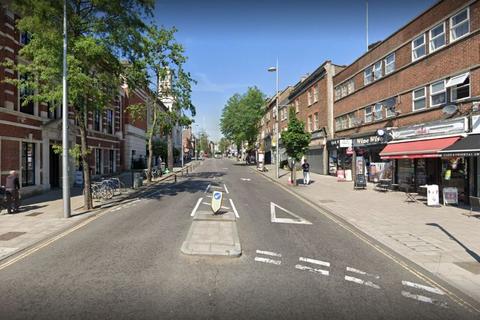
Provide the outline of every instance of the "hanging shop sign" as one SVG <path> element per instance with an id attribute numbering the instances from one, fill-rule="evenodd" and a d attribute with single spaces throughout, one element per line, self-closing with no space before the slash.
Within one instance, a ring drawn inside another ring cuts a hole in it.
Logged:
<path id="1" fill-rule="evenodd" d="M 462 134 L 468 131 L 468 120 L 465 116 L 461 118 L 458 118 L 428 123 L 402 128 L 397 129 L 392 132 L 394 140 L 416 139 L 448 135 Z"/>

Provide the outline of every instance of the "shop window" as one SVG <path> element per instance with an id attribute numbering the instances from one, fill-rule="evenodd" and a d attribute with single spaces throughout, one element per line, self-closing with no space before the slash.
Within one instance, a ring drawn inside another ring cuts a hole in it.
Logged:
<path id="1" fill-rule="evenodd" d="M 22 145 L 22 186 L 28 186 L 35 185 L 35 143 L 29 143 L 23 142 Z"/>
<path id="2" fill-rule="evenodd" d="M 441 80 L 430 85 L 430 100 L 431 98 L 430 105 L 431 107 L 441 105 L 445 103 L 446 101 L 446 93 L 445 80 Z"/>
<path id="3" fill-rule="evenodd" d="M 470 76 L 468 72 L 464 74 L 453 77 L 449 80 L 447 82 L 446 87 L 451 89 L 451 99 L 452 101 L 456 101 L 468 98 L 470 97 Z"/>
<path id="4" fill-rule="evenodd" d="M 388 74 L 394 71 L 395 71 L 395 53 L 392 53 L 386 57 L 384 61 L 385 65 L 385 74 Z"/>
<path id="5" fill-rule="evenodd" d="M 414 90 L 412 95 L 413 97 L 413 111 L 421 110 L 425 108 L 426 108 L 426 87 Z"/>
<path id="6" fill-rule="evenodd" d="M 381 103 L 376 103 L 374 107 L 374 120 L 377 121 L 382 119 L 383 117 L 383 107 Z"/>
<path id="7" fill-rule="evenodd" d="M 365 123 L 367 123 L 372 122 L 373 118 L 372 111 L 373 107 L 371 106 L 365 108 Z"/>
<path id="8" fill-rule="evenodd" d="M 367 67 L 364 72 L 364 85 L 366 85 L 372 82 L 373 80 L 373 66 L 369 66 L 371 67 Z"/>
<path id="9" fill-rule="evenodd" d="M 450 18 L 450 41 L 452 42 L 461 38 L 469 34 L 470 30 L 469 17 L 469 8 L 466 8 L 460 12 Z"/>
<path id="10" fill-rule="evenodd" d="M 375 63 L 373 67 L 374 80 L 377 80 L 381 78 L 382 76 L 382 61 L 378 61 L 380 62 Z"/>
<path id="11" fill-rule="evenodd" d="M 412 41 L 412 61 L 415 61 L 426 55 L 425 35 L 426 34 L 423 34 L 418 37 Z"/>
<path id="12" fill-rule="evenodd" d="M 441 23 L 441 24 L 437 26 L 430 30 L 429 35 L 430 33 L 430 52 L 433 52 L 444 46 L 445 46 L 446 42 L 445 29 L 445 23 Z"/>

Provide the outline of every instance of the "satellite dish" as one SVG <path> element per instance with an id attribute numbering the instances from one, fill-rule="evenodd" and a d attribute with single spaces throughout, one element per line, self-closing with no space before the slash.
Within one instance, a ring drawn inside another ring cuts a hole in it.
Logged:
<path id="1" fill-rule="evenodd" d="M 449 115 L 453 115 L 457 110 L 458 109 L 456 105 L 450 104 L 452 105 L 445 105 L 447 106 L 443 107 L 442 112 L 445 114 Z"/>

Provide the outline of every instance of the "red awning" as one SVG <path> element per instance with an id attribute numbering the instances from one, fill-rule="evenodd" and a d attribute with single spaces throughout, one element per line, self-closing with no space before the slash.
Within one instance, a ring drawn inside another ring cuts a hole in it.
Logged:
<path id="1" fill-rule="evenodd" d="M 380 153 L 381 159 L 399 159 L 406 158 L 410 159 L 419 158 L 429 158 L 438 157 L 442 156 L 437 152 L 443 149 L 448 147 L 457 141 L 461 137 L 451 137 L 447 138 L 443 138 L 427 140 L 405 142 L 395 143 L 388 144 Z"/>

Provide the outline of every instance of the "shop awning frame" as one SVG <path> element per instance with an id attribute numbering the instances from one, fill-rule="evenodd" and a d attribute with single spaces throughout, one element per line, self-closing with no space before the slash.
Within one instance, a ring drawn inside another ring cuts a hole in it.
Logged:
<path id="1" fill-rule="evenodd" d="M 459 135 L 454 137 L 438 138 L 436 139 L 420 140 L 404 142 L 399 142 L 389 143 L 380 153 L 380 157 L 383 159 L 404 159 L 427 158 L 436 158 L 441 157 L 440 151 L 450 146 L 460 139 Z"/>
<path id="2" fill-rule="evenodd" d="M 442 157 L 469 157 L 480 156 L 480 134 L 471 134 L 465 138 L 460 140 L 448 147 L 440 151 L 439 152 Z"/>

